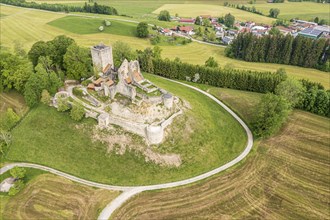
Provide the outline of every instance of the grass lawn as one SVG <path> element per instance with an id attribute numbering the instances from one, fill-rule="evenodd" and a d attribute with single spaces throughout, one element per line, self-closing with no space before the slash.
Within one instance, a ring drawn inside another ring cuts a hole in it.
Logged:
<path id="1" fill-rule="evenodd" d="M 91 18 L 76 17 L 72 16 L 67 16 L 55 20 L 48 23 L 49 25 L 71 32 L 77 34 L 91 34 L 100 33 L 98 29 L 100 25 L 104 26 L 104 30 L 102 33 L 105 33 L 117 35 L 129 36 L 136 37 L 136 30 L 137 24 L 133 23 L 124 22 L 111 20 L 111 26 L 105 27 L 103 19 Z"/>
<path id="2" fill-rule="evenodd" d="M 312 2 L 291 2 L 285 1 L 284 3 L 272 4 L 267 3 L 265 2 L 252 5 L 256 8 L 256 9 L 261 11 L 262 12 L 266 15 L 268 15 L 271 8 L 276 8 L 280 9 L 280 13 L 278 17 L 284 19 L 289 20 L 293 18 L 298 18 L 304 20 L 308 20 L 316 18 L 314 17 L 319 17 L 319 19 L 324 19 L 330 22 L 329 19 L 329 5 L 325 4 L 318 3 Z M 246 5 L 250 7 L 252 6 L 250 5 Z"/>
<path id="3" fill-rule="evenodd" d="M 24 97 L 16 91 L 12 90 L 12 91 L 4 93 L 0 93 L 0 101 L 1 99 L 0 106 L 0 118 L 2 117 L 7 110 L 8 108 L 12 108 L 17 114 L 21 116 L 25 114 L 27 112 L 28 108 L 25 103 Z"/>
<path id="4" fill-rule="evenodd" d="M 49 174 L 43 174 L 30 181 L 20 193 L 12 197 L 7 196 L 1 197 L 0 196 L 3 206 L 1 206 L 3 219 L 74 219 L 96 219 L 103 208 L 120 193 L 102 189 L 97 189 L 79 184 L 73 182 L 64 178 Z"/>
<path id="5" fill-rule="evenodd" d="M 235 16 L 235 19 L 241 21 L 255 21 L 259 23 L 270 24 L 276 20 L 271 18 L 259 15 L 244 11 L 233 8 L 216 5 L 206 4 L 200 5 L 202 4 L 166 4 L 152 12 L 155 14 L 159 14 L 163 10 L 167 10 L 173 15 L 177 14 L 182 17 L 192 17 L 194 18 L 199 15 L 223 16 L 226 14 L 230 13 Z"/>
<path id="6" fill-rule="evenodd" d="M 12 131 L 13 141 L 5 160 L 12 161 L 26 161 L 46 165 L 72 174 L 83 178 L 99 182 L 122 185 L 147 184 L 152 184 L 184 179 L 205 172 L 231 160 L 239 154 L 245 146 L 246 138 L 243 128 L 226 112 L 212 100 L 197 92 L 185 87 L 164 80 L 152 75 L 145 74 L 145 77 L 159 86 L 189 102 L 193 110 L 187 110 L 186 115 L 190 121 L 191 133 L 172 132 L 168 139 L 155 150 L 162 152 L 169 152 L 181 155 L 182 165 L 177 168 L 162 167 L 150 162 L 146 163 L 143 156 L 133 152 L 127 152 L 123 155 L 108 154 L 106 144 L 92 143 L 89 132 L 76 128 L 77 123 L 70 119 L 69 114 L 59 113 L 53 108 L 42 106 L 32 109 L 22 122 Z M 186 123 L 182 120 L 178 120 L 178 123 L 173 125 L 173 130 L 184 128 Z M 92 128 L 96 122 L 90 118 L 82 123 Z M 39 129 L 34 129 L 37 124 Z"/>
<path id="7" fill-rule="evenodd" d="M 117 41 L 122 41 L 127 43 L 134 49 L 143 49 L 147 47 L 152 47 L 148 39 L 140 39 L 136 37 L 127 36 L 103 33 L 87 34 L 77 34 L 46 24 L 66 15 L 47 12 L 33 11 L 20 8 L 14 8 L 5 6 L 1 6 L 0 12 L 9 15 L 0 20 L 1 36 L 0 41 L 2 46 L 13 49 L 13 40 L 21 42 L 27 50 L 38 40 L 51 40 L 58 35 L 64 34 L 76 40 L 79 45 L 88 47 L 102 42 L 107 45 L 112 44 Z M 162 57 L 173 59 L 178 56 L 182 61 L 197 64 L 204 64 L 207 59 L 212 55 L 222 67 L 230 63 L 234 68 L 255 70 L 260 71 L 275 71 L 281 67 L 285 68 L 288 74 L 300 79 L 303 78 L 322 83 L 328 90 L 330 87 L 330 74 L 314 69 L 278 64 L 258 63 L 254 63 L 231 59 L 225 56 L 224 49 L 216 47 L 192 42 L 186 45 L 178 46 L 161 46 L 162 50 Z M 108 16 L 100 16 L 105 19 Z"/>
<path id="8" fill-rule="evenodd" d="M 212 178 L 189 186 L 175 189 L 148 192 L 144 192 L 130 200 L 115 213 L 112 219 L 184 219 L 188 218 L 199 219 L 322 219 L 329 218 L 330 178 L 329 144 L 330 138 L 329 129 L 330 119 L 305 112 L 296 110 L 289 118 L 288 122 L 278 134 L 268 139 L 257 142 L 253 151 L 244 162 Z M 225 90 L 216 91 L 211 89 L 212 93 L 219 92 L 219 98 L 224 100 L 249 122 L 250 115 L 245 113 L 255 106 L 250 106 L 247 101 L 253 103 L 260 98 L 257 94 L 248 94 L 244 92 Z"/>

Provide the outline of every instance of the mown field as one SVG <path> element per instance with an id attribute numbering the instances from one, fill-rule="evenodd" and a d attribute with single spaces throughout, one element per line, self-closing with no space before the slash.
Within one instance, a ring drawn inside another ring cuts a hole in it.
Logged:
<path id="1" fill-rule="evenodd" d="M 0 42 L 4 48 L 12 49 L 14 44 L 14 40 L 20 41 L 27 51 L 37 40 L 52 40 L 56 35 L 64 34 L 73 38 L 81 45 L 88 47 L 101 42 L 105 44 L 109 45 L 117 41 L 122 41 L 128 43 L 133 49 L 143 49 L 147 47 L 152 47 L 148 39 L 141 39 L 134 37 L 112 34 L 101 33 L 89 34 L 76 34 L 66 30 L 49 25 L 48 23 L 64 17 L 67 15 L 47 12 L 33 11 L 25 9 L 1 6 L 0 12 L 9 15 L 2 18 L 0 22 L 1 37 Z M 161 46 L 163 57 L 173 59 L 178 56 L 182 61 L 197 64 L 203 64 L 211 55 L 217 60 L 222 67 L 229 64 L 235 68 L 242 69 L 248 69 L 262 71 L 275 71 L 283 66 L 288 74 L 300 79 L 305 78 L 313 81 L 322 83 L 326 88 L 330 88 L 329 74 L 318 70 L 278 64 L 257 63 L 253 63 L 227 58 L 224 54 L 224 48 L 220 48 L 196 43 L 192 43 L 182 46 Z M 108 16 L 100 16 L 105 19 Z"/>
<path id="2" fill-rule="evenodd" d="M 78 184 L 64 178 L 49 174 L 42 174 L 30 181 L 20 193 L 12 197 L 5 196 L 1 197 L 2 214 L 0 218 L 5 219 L 13 219 L 17 220 L 32 219 L 96 219 L 98 216 L 100 211 L 112 200 L 119 195 L 119 192 L 111 191 L 102 189 L 98 189 Z"/>
<path id="3" fill-rule="evenodd" d="M 21 123 L 12 130 L 12 144 L 5 159 L 9 161 L 26 161 L 46 165 L 83 178 L 99 182 L 123 185 L 152 184 L 184 179 L 202 173 L 219 166 L 233 159 L 244 149 L 246 142 L 246 135 L 242 127 L 223 109 L 210 99 L 199 93 L 190 89 L 151 75 L 146 74 L 149 79 L 162 88 L 187 101 L 192 109 L 187 109 L 185 115 L 190 127 L 185 130 L 186 123 L 182 123 L 184 118 L 178 119 L 166 141 L 154 150 L 162 152 L 179 154 L 183 162 L 179 168 L 162 167 L 151 162 L 146 163 L 143 156 L 133 151 L 128 151 L 123 155 L 118 155 L 114 153 L 107 153 L 107 146 L 99 142 L 92 142 L 91 131 L 97 122 L 91 119 L 78 124 L 88 129 L 76 128 L 77 123 L 70 118 L 68 114 L 58 113 L 56 109 L 41 105 L 31 110 Z M 37 124 L 39 129 L 34 129 Z M 182 134 L 183 130 L 188 132 Z"/>
<path id="4" fill-rule="evenodd" d="M 49 25 L 63 29 L 63 30 L 77 34 L 91 34 L 100 33 L 98 28 L 101 26 L 105 27 L 103 33 L 118 35 L 136 37 L 136 30 L 138 24 L 111 20 L 111 26 L 104 26 L 104 19 L 97 19 L 78 17 L 71 16 L 67 16 L 55 20 L 48 23 Z"/>
<path id="5" fill-rule="evenodd" d="M 263 1 L 265 2 L 255 4 L 253 5 L 256 9 L 261 11 L 262 12 L 266 15 L 268 15 L 271 8 L 276 8 L 280 9 L 280 13 L 278 17 L 284 19 L 289 20 L 293 18 L 298 18 L 304 20 L 314 20 L 315 17 L 319 17 L 319 19 L 324 19 L 330 22 L 329 19 L 329 4 L 325 4 L 310 2 L 291 2 L 285 1 L 284 3 L 272 4 L 266 3 L 266 1 Z M 245 5 L 250 7 L 252 6 L 250 5 Z"/>
<path id="6" fill-rule="evenodd" d="M 257 142 L 252 153 L 239 165 L 205 181 L 186 187 L 168 190 L 145 192 L 136 196 L 121 207 L 115 214 L 112 219 L 183 219 L 189 218 L 200 219 L 329 219 L 330 190 L 330 180 L 329 143 L 330 139 L 329 130 L 330 119 L 299 111 L 294 111 L 288 122 L 280 132 L 271 138 Z M 237 91 L 216 89 L 211 89 L 212 93 L 219 94 L 219 98 L 224 100 L 234 109 L 239 112 L 245 121 L 250 121 L 253 107 L 246 100 L 256 101 L 258 94 L 241 94 Z"/>
<path id="7" fill-rule="evenodd" d="M 220 5 L 194 4 L 164 4 L 163 6 L 152 12 L 155 14 L 159 14 L 161 10 L 166 10 L 170 12 L 170 14 L 175 15 L 176 13 L 180 16 L 185 17 L 191 17 L 195 18 L 196 16 L 201 15 L 223 16 L 226 14 L 230 13 L 235 16 L 235 19 L 239 21 L 249 21 L 253 20 L 259 23 L 270 24 L 276 20 L 271 18 L 259 15 L 244 11 L 233 8 L 221 6 Z"/>

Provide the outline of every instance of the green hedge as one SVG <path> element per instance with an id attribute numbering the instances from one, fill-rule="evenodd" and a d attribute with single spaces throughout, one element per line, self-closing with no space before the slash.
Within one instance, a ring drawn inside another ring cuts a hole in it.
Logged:
<path id="1" fill-rule="evenodd" d="M 196 73 L 199 75 L 199 80 L 196 82 L 214 86 L 218 87 L 222 87 L 256 92 L 265 93 L 270 92 L 274 92 L 277 85 L 282 81 L 286 79 L 286 75 L 282 74 L 278 74 L 269 72 L 259 72 L 253 71 L 232 69 L 216 68 L 211 68 L 203 66 L 195 65 L 184 63 L 167 60 L 155 59 L 153 61 L 153 72 L 154 74 L 168 78 L 182 80 L 187 80 L 187 78 L 194 79 Z"/>

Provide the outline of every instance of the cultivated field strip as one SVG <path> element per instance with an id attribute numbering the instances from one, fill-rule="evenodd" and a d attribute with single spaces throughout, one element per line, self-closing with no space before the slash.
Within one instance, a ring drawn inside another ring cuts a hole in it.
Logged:
<path id="1" fill-rule="evenodd" d="M 330 137 L 328 132 L 329 126 L 329 119 L 311 114 L 297 111 L 290 118 L 289 122 L 276 137 L 260 142 L 256 153 L 249 157 L 245 163 L 234 170 L 227 171 L 221 175 L 198 184 L 188 187 L 157 192 L 145 192 L 135 197 L 120 208 L 113 219 L 184 219 L 188 218 L 203 219 L 313 219 L 327 219 L 329 215 L 330 195 L 330 176 L 329 147 Z"/>

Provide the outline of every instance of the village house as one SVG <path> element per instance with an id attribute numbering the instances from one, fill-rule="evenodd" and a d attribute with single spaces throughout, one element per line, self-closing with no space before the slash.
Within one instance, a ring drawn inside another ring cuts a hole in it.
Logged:
<path id="1" fill-rule="evenodd" d="M 234 37 L 232 36 L 225 36 L 222 38 L 222 42 L 226 45 L 227 45 L 231 44 L 234 39 Z"/>
<path id="2" fill-rule="evenodd" d="M 165 28 L 160 31 L 160 32 L 166 36 L 172 36 L 173 32 L 173 31 L 167 28 Z"/>
<path id="3" fill-rule="evenodd" d="M 324 37 L 328 36 L 330 32 L 330 30 L 329 26 L 313 26 L 315 27 L 310 27 L 303 30 L 299 32 L 298 31 L 298 36 L 299 35 L 315 39 L 317 39 L 323 36 Z"/>
<path id="4" fill-rule="evenodd" d="M 294 31 L 292 29 L 287 27 L 281 26 L 277 26 L 276 28 L 284 35 L 290 34 Z"/>
<path id="5" fill-rule="evenodd" d="M 191 26 L 181 26 L 177 28 L 179 29 L 178 30 L 183 33 L 186 34 L 190 35 L 194 35 L 195 34 L 193 30 L 195 29 Z"/>

